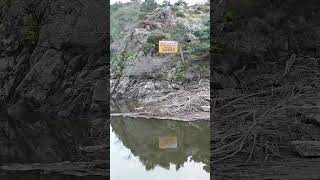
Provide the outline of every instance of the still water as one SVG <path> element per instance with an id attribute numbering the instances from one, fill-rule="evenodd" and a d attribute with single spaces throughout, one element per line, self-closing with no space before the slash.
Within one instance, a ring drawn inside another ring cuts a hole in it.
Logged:
<path id="1" fill-rule="evenodd" d="M 8 175 L 0 176 L 1 180 L 106 180 L 106 177 L 98 176 L 86 176 L 82 177 L 76 176 L 63 175 L 55 174 L 50 174 L 44 175 L 46 174 L 32 173 L 15 173 Z"/>
<path id="2" fill-rule="evenodd" d="M 59 163 L 67 161 L 74 162 L 90 162 L 96 160 L 105 160 L 108 165 L 106 153 L 99 153 L 91 155 L 90 158 L 82 159 L 78 150 L 79 146 L 89 146 L 98 145 L 105 141 L 105 137 L 89 136 L 88 135 L 93 127 L 93 122 L 100 126 L 105 122 L 104 118 L 92 120 L 87 119 L 75 120 L 62 119 L 50 116 L 46 114 L 35 112 L 31 112 L 10 116 L 5 112 L 0 112 L 0 180 L 103 180 L 107 179 L 107 168 L 106 165 L 100 165 L 94 168 L 88 168 L 89 175 L 81 177 L 84 172 L 83 168 L 75 166 L 64 166 Z M 34 169 L 30 168 L 32 163 L 39 163 L 44 165 L 52 163 L 58 163 L 50 167 L 50 169 L 62 169 L 59 171 L 52 171 L 58 173 L 44 173 L 44 170 Z M 11 171 L 5 171 L 1 166 L 10 166 Z M 25 170 L 15 163 L 22 164 L 30 170 Z M 106 173 L 100 176 L 96 176 L 101 170 Z M 67 171 L 74 176 L 65 175 Z"/>
<path id="3" fill-rule="evenodd" d="M 123 118 L 118 117 L 111 120 L 110 133 L 110 161 L 111 165 L 110 174 L 111 180 L 173 180 L 210 180 L 209 168 L 210 159 L 209 150 L 209 122 L 194 123 L 158 120 L 143 119 Z"/>

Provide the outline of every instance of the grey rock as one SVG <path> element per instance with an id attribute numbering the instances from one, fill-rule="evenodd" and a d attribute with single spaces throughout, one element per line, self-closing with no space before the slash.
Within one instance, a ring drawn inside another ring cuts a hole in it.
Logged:
<path id="1" fill-rule="evenodd" d="M 93 94 L 93 100 L 96 101 L 102 101 L 106 102 L 108 99 L 108 94 L 109 96 L 108 92 L 109 93 L 107 89 L 107 83 L 109 83 L 105 80 L 98 80 L 95 85 L 95 86 Z"/>
<path id="2" fill-rule="evenodd" d="M 61 111 L 57 113 L 58 116 L 63 117 L 68 117 L 72 114 L 68 111 Z"/>
<path id="3" fill-rule="evenodd" d="M 105 59 L 107 59 L 106 42 L 108 26 L 106 21 L 107 17 L 107 2 L 103 0 L 83 1 L 70 1 L 60 0 L 54 1 L 44 0 L 39 3 L 32 0 L 30 1 L 13 1 L 11 6 L 6 9 L 6 12 L 1 13 L 0 42 L 0 102 L 9 102 L 15 104 L 19 99 L 27 97 L 34 99 L 40 103 L 39 109 L 56 113 L 61 112 L 66 109 L 73 115 L 78 115 L 88 109 L 92 101 L 102 101 L 106 102 L 108 95 L 99 90 L 103 85 L 95 84 L 100 80 L 105 80 L 107 76 L 107 69 L 105 65 Z M 36 8 L 33 9 L 35 13 L 42 14 L 41 24 L 39 24 L 39 37 L 34 37 L 36 42 L 33 46 L 27 46 L 21 50 L 14 48 L 23 38 L 24 33 L 27 29 L 20 28 L 19 23 L 25 22 L 30 15 L 26 10 L 30 4 L 35 4 Z M 2 40 L 10 46 L 10 51 L 15 50 L 15 57 L 10 56 L 8 52 L 5 51 Z M 50 97 L 55 97 L 55 103 L 50 102 Z M 62 112 L 58 114 L 65 116 Z"/>
<path id="4" fill-rule="evenodd" d="M 8 110 L 7 110 L 9 115 L 13 115 L 12 116 L 16 114 L 19 114 L 27 112 L 32 111 L 32 109 L 29 104 L 28 104 L 22 100 L 19 101 L 15 104 L 8 108 Z"/>
<path id="5" fill-rule="evenodd" d="M 172 88 L 176 90 L 182 89 L 180 88 L 182 87 L 178 84 L 172 84 Z"/>
<path id="6" fill-rule="evenodd" d="M 154 90 L 155 86 L 153 82 L 147 82 L 144 87 L 146 90 L 151 90 L 149 91 Z"/>
<path id="7" fill-rule="evenodd" d="M 62 52 L 51 49 L 49 49 L 40 59 L 38 63 L 33 67 L 20 84 L 17 88 L 17 93 L 22 96 L 31 97 L 36 99 L 40 101 L 44 100 L 47 96 L 51 88 L 56 82 L 58 80 L 59 76 L 63 69 L 63 61 L 61 58 L 61 53 Z"/>
<path id="8" fill-rule="evenodd" d="M 58 49 L 62 49 L 65 44 L 76 45 L 80 45 L 85 48 L 95 48 L 102 35 L 107 32 L 107 28 L 106 23 L 102 23 L 107 19 L 106 6 L 106 2 L 99 0 L 89 1 L 91 2 L 84 1 L 80 1 L 75 3 L 70 1 L 61 1 L 56 2 L 54 7 L 52 8 L 53 14 L 48 17 L 48 23 L 41 29 L 40 40 L 40 44 L 47 42 L 52 46 Z M 66 10 L 70 12 L 70 15 L 65 15 Z"/>
<path id="9" fill-rule="evenodd" d="M 63 92 L 67 95 L 68 95 L 72 93 L 72 88 L 68 88 Z"/>

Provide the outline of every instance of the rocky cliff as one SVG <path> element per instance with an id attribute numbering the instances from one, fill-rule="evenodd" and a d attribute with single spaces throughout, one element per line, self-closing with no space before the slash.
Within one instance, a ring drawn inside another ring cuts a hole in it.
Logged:
<path id="1" fill-rule="evenodd" d="M 50 0 L 5 0 L 0 2 L 0 102 L 4 109 L 8 109 L 9 114 L 26 110 L 38 110 L 55 114 L 65 117 L 70 117 L 77 115 L 101 114 L 107 112 L 108 80 L 109 68 L 107 67 L 108 55 L 107 41 L 108 37 L 108 13 L 106 1 L 100 0 L 89 1 L 81 0 L 73 0 L 69 1 L 61 0 L 54 1 Z"/>
<path id="2" fill-rule="evenodd" d="M 157 92 L 162 95 L 178 89 L 183 89 L 188 84 L 198 82 L 202 79 L 209 80 L 209 4 L 202 4 L 191 6 L 187 6 L 183 4 L 170 5 L 160 6 L 150 13 L 144 14 L 136 21 L 127 26 L 117 37 L 111 45 L 111 92 L 113 98 L 138 98 L 143 99 Z M 183 52 L 183 59 L 180 53 L 176 54 L 159 54 L 158 45 L 159 40 L 174 40 L 179 43 L 179 47 Z M 128 4 L 124 6 L 131 7 Z"/>

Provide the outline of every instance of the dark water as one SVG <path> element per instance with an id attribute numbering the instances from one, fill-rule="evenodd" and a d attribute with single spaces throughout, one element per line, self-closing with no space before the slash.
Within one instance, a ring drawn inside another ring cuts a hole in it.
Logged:
<path id="1" fill-rule="evenodd" d="M 84 145 L 91 146 L 94 141 L 89 139 L 89 142 L 83 142 L 91 131 L 91 127 L 88 120 L 80 119 L 70 120 L 55 118 L 46 114 L 34 112 L 19 114 L 11 116 L 3 112 L 0 115 L 0 166 L 5 165 L 9 165 L 13 163 L 27 164 L 38 163 L 56 163 L 68 161 L 73 162 L 83 161 L 78 150 L 79 145 Z M 86 177 L 64 175 L 60 174 L 42 174 L 38 171 L 26 172 L 21 173 L 20 171 L 14 172 L 6 172 L 0 169 L 0 180 L 71 180 L 75 179 L 80 180 L 95 180 L 106 179 L 106 177 L 100 176 L 84 176 Z M 105 160 L 100 158 L 99 156 L 97 160 Z"/>
<path id="2" fill-rule="evenodd" d="M 143 119 L 121 118 L 116 117 L 111 120 L 110 135 L 110 159 L 111 167 L 110 172 L 111 180 L 163 180 L 178 180 L 182 179 L 187 180 L 209 180 L 210 176 L 209 171 L 209 158 L 209 122 L 191 123 L 171 121 Z"/>
<path id="3" fill-rule="evenodd" d="M 48 174 L 30 173 L 17 173 L 13 174 L 0 176 L 0 179 L 3 180 L 106 180 L 106 177 L 98 176 L 87 176 L 83 177 L 75 176 L 64 175 L 52 174 Z"/>
<path id="4" fill-rule="evenodd" d="M 1 160 L 0 164 L 13 162 L 16 163 L 47 163 L 67 161 L 73 161 L 78 159 L 76 152 L 76 148 L 79 144 L 82 137 L 86 134 L 89 129 L 88 121 L 80 120 L 69 120 L 57 119 L 46 114 L 39 113 L 33 112 L 35 113 L 24 113 L 13 117 L 4 113 L 0 114 L 0 156 Z"/>

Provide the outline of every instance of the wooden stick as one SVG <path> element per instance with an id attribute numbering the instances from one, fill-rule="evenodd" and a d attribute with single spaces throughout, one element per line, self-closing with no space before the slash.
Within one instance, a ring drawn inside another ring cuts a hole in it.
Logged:
<path id="1" fill-rule="evenodd" d="M 180 50 L 181 62 L 184 63 L 184 57 L 182 48 L 180 48 Z"/>

